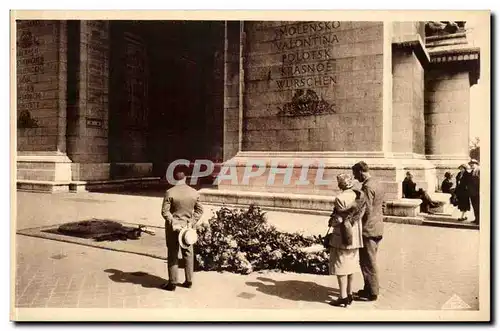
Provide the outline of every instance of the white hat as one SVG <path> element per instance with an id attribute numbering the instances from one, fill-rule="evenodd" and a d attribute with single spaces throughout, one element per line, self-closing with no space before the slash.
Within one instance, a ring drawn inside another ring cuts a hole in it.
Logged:
<path id="1" fill-rule="evenodd" d="M 198 237 L 196 232 L 194 229 L 186 227 L 186 228 L 181 229 L 179 233 L 178 239 L 180 247 L 184 249 L 187 249 L 197 241 Z"/>

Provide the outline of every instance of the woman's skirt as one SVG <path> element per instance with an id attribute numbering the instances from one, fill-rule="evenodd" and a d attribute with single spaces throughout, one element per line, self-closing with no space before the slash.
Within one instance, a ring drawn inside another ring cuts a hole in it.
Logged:
<path id="1" fill-rule="evenodd" d="M 359 258 L 359 249 L 350 249 L 330 248 L 330 253 L 329 270 L 331 275 L 347 275 L 356 273 L 360 271 Z"/>
<path id="2" fill-rule="evenodd" d="M 460 211 L 465 212 L 469 211 L 471 210 L 470 201 L 470 197 L 467 195 L 458 195 L 457 198 L 458 201 L 457 206 Z"/>

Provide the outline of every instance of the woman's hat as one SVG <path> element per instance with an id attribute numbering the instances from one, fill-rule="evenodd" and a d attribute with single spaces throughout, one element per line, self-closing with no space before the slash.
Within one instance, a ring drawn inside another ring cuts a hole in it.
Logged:
<path id="1" fill-rule="evenodd" d="M 465 170 L 469 169 L 471 167 L 467 164 L 462 164 L 458 167 L 459 169 L 462 168 Z"/>
<path id="2" fill-rule="evenodd" d="M 196 232 L 194 229 L 185 227 L 187 228 L 185 228 L 181 229 L 179 233 L 178 239 L 180 247 L 184 249 L 187 249 L 197 241 L 198 237 Z"/>
<path id="3" fill-rule="evenodd" d="M 353 187 L 353 181 L 350 175 L 346 174 L 340 174 L 337 176 L 337 180 L 339 188 L 344 189 L 348 189 Z"/>

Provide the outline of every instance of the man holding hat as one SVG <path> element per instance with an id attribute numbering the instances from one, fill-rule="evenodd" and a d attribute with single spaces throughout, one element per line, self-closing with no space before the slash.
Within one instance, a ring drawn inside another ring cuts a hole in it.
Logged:
<path id="1" fill-rule="evenodd" d="M 470 199 L 474 212 L 475 219 L 474 222 L 479 225 L 480 213 L 479 214 L 480 202 L 480 175 L 479 162 L 473 158 L 469 163 L 472 169 L 471 174 L 469 188 Z"/>
<path id="2" fill-rule="evenodd" d="M 194 269 L 193 243 L 197 240 L 196 232 L 193 228 L 196 223 L 201 217 L 203 213 L 203 208 L 199 201 L 199 194 L 197 191 L 186 184 L 186 177 L 184 172 L 180 171 L 175 173 L 174 178 L 177 182 L 173 187 L 166 191 L 162 206 L 162 215 L 165 220 L 166 243 L 168 252 L 168 267 L 169 281 L 161 288 L 172 292 L 176 289 L 178 274 L 178 256 L 180 248 L 185 264 L 185 281 L 183 286 L 189 288 L 192 286 L 192 281 Z"/>

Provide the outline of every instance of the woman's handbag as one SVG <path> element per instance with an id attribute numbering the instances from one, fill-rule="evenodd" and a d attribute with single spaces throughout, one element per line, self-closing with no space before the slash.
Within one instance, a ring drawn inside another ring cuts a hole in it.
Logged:
<path id="1" fill-rule="evenodd" d="M 333 234 L 334 233 L 330 233 L 330 229 L 332 229 L 332 227 L 329 227 L 326 234 L 323 238 L 323 245 L 326 249 L 331 248 L 331 238 Z"/>
<path id="2" fill-rule="evenodd" d="M 458 206 L 458 199 L 455 193 L 453 192 L 450 198 L 450 203 L 454 206 Z"/>

